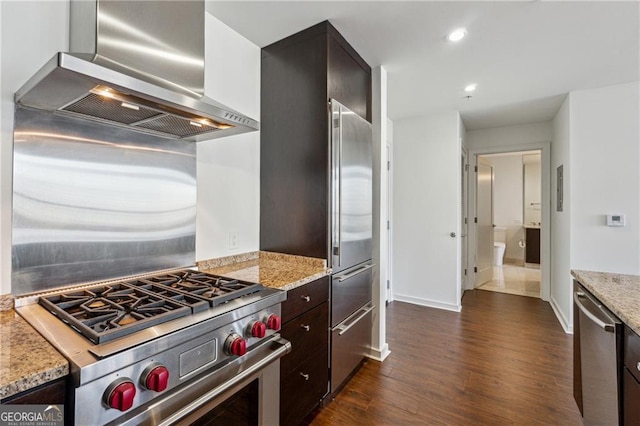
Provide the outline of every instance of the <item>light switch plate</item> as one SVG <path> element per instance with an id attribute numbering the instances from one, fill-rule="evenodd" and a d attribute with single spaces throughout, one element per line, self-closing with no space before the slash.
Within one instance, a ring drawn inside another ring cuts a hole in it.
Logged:
<path id="1" fill-rule="evenodd" d="M 607 226 L 614 227 L 624 227 L 625 225 L 625 215 L 623 214 L 615 214 L 613 215 L 606 215 L 607 222 Z"/>

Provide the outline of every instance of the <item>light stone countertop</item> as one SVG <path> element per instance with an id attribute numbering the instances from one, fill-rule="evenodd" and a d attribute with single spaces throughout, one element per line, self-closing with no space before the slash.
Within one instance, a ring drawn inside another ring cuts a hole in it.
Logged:
<path id="1" fill-rule="evenodd" d="M 52 347 L 47 341 L 13 310 L 8 310 L 0 313 L 0 400 L 65 376 L 69 374 L 69 366 L 67 360 Z"/>
<path id="2" fill-rule="evenodd" d="M 613 313 L 636 333 L 640 335 L 640 276 L 579 270 L 572 270 L 571 274 L 576 279 Z"/>
<path id="3" fill-rule="evenodd" d="M 327 275 L 331 272 L 326 266 L 326 260 L 320 259 L 261 251 L 198 262 L 199 270 L 210 273 L 251 282 L 259 283 L 266 287 L 270 287 L 285 290 L 290 290 Z"/>

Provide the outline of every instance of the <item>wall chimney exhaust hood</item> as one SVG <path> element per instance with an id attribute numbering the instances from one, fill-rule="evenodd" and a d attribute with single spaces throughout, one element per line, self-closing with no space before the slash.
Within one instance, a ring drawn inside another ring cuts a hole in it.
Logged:
<path id="1" fill-rule="evenodd" d="M 204 32 L 205 10 L 204 1 L 190 1 L 70 0 L 70 50 L 74 53 L 58 53 L 39 70 L 15 95 L 15 101 L 18 105 L 105 122 L 135 130 L 175 139 L 198 141 L 258 130 L 258 122 L 204 96 Z"/>

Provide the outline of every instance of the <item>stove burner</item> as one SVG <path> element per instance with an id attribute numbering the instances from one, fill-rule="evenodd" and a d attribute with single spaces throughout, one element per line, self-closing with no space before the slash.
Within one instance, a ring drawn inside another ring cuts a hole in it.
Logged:
<path id="1" fill-rule="evenodd" d="M 204 273 L 191 271 L 180 271 L 171 273 L 94 287 L 46 297 L 40 297 L 39 303 L 94 343 L 100 344 L 176 318 L 199 312 L 262 289 L 262 285 L 224 278 Z"/>
<path id="2" fill-rule="evenodd" d="M 263 288 L 262 285 L 217 276 L 208 274 L 189 271 L 182 271 L 177 273 L 169 273 L 164 275 L 160 275 L 145 279 L 144 281 L 152 282 L 179 292 L 202 298 L 208 301 L 212 307 L 222 304 L 236 298 L 259 291 Z"/>
<path id="3" fill-rule="evenodd" d="M 172 300 L 120 284 L 115 284 L 67 293 L 60 295 L 40 298 L 40 303 L 94 343 L 103 343 L 142 329 L 176 318 L 188 315 L 192 312 L 189 307 Z"/>

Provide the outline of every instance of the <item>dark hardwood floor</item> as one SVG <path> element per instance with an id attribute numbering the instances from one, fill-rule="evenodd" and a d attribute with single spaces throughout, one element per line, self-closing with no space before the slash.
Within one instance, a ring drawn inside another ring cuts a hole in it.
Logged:
<path id="1" fill-rule="evenodd" d="M 319 410 L 310 424 L 314 426 L 331 425 L 490 425 L 505 424 L 528 425 L 538 424 L 582 425 L 581 417 L 572 395 L 572 337 L 564 333 L 548 303 L 534 298 L 475 290 L 464 293 L 462 313 L 456 313 L 398 302 L 391 303 L 387 310 L 387 338 L 392 354 L 382 363 L 368 360 L 335 399 Z"/>

